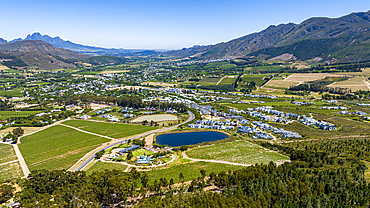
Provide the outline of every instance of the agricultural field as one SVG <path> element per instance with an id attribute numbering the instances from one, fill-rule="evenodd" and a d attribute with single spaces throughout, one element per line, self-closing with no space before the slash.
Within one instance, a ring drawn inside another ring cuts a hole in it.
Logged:
<path id="1" fill-rule="evenodd" d="M 234 84 L 236 79 L 237 78 L 230 78 L 230 76 L 225 78 L 218 84 L 221 85 L 227 85 Z"/>
<path id="2" fill-rule="evenodd" d="M 200 170 L 205 170 L 207 175 L 212 172 L 219 173 L 223 171 L 227 171 L 231 170 L 231 171 L 243 168 L 243 166 L 239 166 L 216 163 L 205 162 L 199 161 L 201 162 L 196 162 L 186 163 L 178 165 L 171 165 L 167 167 L 160 169 L 156 169 L 149 171 L 144 172 L 149 176 L 149 183 L 153 183 L 155 179 L 159 180 L 161 178 L 165 178 L 169 181 L 172 177 L 175 183 L 180 183 L 179 174 L 182 173 L 184 177 L 184 181 L 188 181 L 201 176 Z"/>
<path id="3" fill-rule="evenodd" d="M 323 78 L 328 77 L 335 77 L 344 76 L 342 75 L 326 73 L 295 73 L 285 78 L 287 79 L 282 79 L 279 77 L 274 78 L 264 85 L 264 87 L 269 88 L 282 89 L 286 89 L 292 86 L 295 86 L 306 82 L 323 79 Z"/>
<path id="4" fill-rule="evenodd" d="M 5 144 L 0 144 L 0 180 L 4 180 L 13 178 L 17 178 L 23 176 L 23 173 L 19 164 L 18 159 L 15 153 L 13 146 Z"/>
<path id="5" fill-rule="evenodd" d="M 20 141 L 19 148 L 30 170 L 43 169 L 53 170 L 56 169 L 68 169 L 83 156 L 90 151 L 101 145 L 102 144 L 111 140 L 104 138 L 80 132 L 70 128 L 57 125 L 59 126 L 54 126 L 28 136 L 22 137 Z"/>
<path id="6" fill-rule="evenodd" d="M 112 169 L 124 171 L 127 167 L 128 166 L 119 163 L 115 163 L 99 162 L 95 162 L 87 171 L 86 169 L 86 174 L 89 175 L 93 173 L 94 172 L 108 170 L 114 170 Z"/>
<path id="7" fill-rule="evenodd" d="M 4 144 L 0 144 L 0 164 L 2 164 L 8 162 L 13 161 L 18 159 L 15 153 L 14 149 L 12 145 Z"/>
<path id="8" fill-rule="evenodd" d="M 262 86 L 265 88 L 282 89 L 287 89 L 292 86 L 295 86 L 299 84 L 299 82 L 295 81 L 279 80 L 275 80 L 273 79 L 271 80 L 264 85 Z"/>
<path id="9" fill-rule="evenodd" d="M 7 97 L 5 96 L 16 97 L 23 97 L 23 94 L 20 89 L 13 89 L 15 90 L 5 91 L 1 90 L 0 92 L 0 96 Z"/>
<path id="10" fill-rule="evenodd" d="M 318 80 L 322 79 L 326 77 L 338 77 L 343 75 L 332 74 L 328 73 L 295 73 L 285 79 L 286 81 L 299 82 L 300 84 L 305 82 Z"/>
<path id="11" fill-rule="evenodd" d="M 95 133 L 107 136 L 114 138 L 123 138 L 129 136 L 138 134 L 153 130 L 158 129 L 157 127 L 146 126 L 142 125 L 124 124 L 111 123 L 99 122 L 90 121 L 74 120 L 69 120 L 62 123 L 64 124 L 79 128 L 80 129 L 94 133 Z"/>
<path id="12" fill-rule="evenodd" d="M 132 122 L 141 122 L 145 120 L 150 121 L 158 122 L 165 121 L 174 121 L 179 119 L 176 116 L 168 114 L 159 114 L 157 115 L 147 115 L 138 117 L 131 121 Z"/>
<path id="13" fill-rule="evenodd" d="M 0 111 L 0 120 L 2 120 L 12 117 L 28 117 L 28 116 L 37 114 L 41 112 L 42 111 Z"/>
<path id="14" fill-rule="evenodd" d="M 242 81 L 247 82 L 249 82 L 254 81 L 256 84 L 256 86 L 262 86 L 265 82 L 266 81 L 262 79 L 267 75 L 265 74 L 245 74 L 244 76 L 243 74 Z"/>
<path id="15" fill-rule="evenodd" d="M 354 92 L 360 90 L 366 90 L 364 91 L 370 90 L 369 83 L 365 81 L 368 78 L 360 76 L 356 76 L 352 78 L 351 79 L 334 83 L 330 85 L 327 86 L 331 87 L 348 88 L 352 90 L 352 92 Z"/>
<path id="16" fill-rule="evenodd" d="M 246 141 L 234 141 L 236 142 L 231 142 L 203 147 L 193 149 L 186 152 L 187 155 L 192 158 L 211 160 L 217 160 L 230 162 L 234 163 L 251 164 L 262 163 L 267 164 L 272 161 L 275 162 L 279 162 L 289 160 L 289 157 L 278 154 L 278 153 L 267 150 L 259 146 Z"/>
<path id="17" fill-rule="evenodd" d="M 218 82 L 220 80 L 219 76 L 218 78 L 204 78 L 199 81 L 203 82 L 214 83 L 214 84 Z"/>

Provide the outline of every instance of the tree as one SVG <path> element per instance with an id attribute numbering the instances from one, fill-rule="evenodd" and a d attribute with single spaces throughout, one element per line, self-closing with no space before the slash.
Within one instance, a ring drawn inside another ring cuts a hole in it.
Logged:
<path id="1" fill-rule="evenodd" d="M 203 179 L 204 179 L 206 175 L 206 171 L 203 169 L 201 169 L 200 172 L 201 176 L 202 174 Z"/>
<path id="2" fill-rule="evenodd" d="M 132 151 L 129 151 L 127 154 L 127 160 L 131 160 L 133 157 Z"/>
<path id="3" fill-rule="evenodd" d="M 99 159 L 105 154 L 105 150 L 104 149 L 100 151 L 95 154 L 95 158 L 98 159 Z"/>
<path id="4" fill-rule="evenodd" d="M 12 143 L 11 141 L 12 144 L 16 144 L 18 140 L 18 137 L 15 135 L 9 132 L 3 139 L 4 143 L 7 139 L 12 139 Z"/>
<path id="5" fill-rule="evenodd" d="M 4 184 L 0 186 L 0 203 L 4 203 L 10 199 L 11 198 L 12 198 L 15 188 L 13 186 L 6 184 Z"/>
<path id="6" fill-rule="evenodd" d="M 20 127 L 13 129 L 12 133 L 17 136 L 19 137 L 23 135 L 24 134 L 24 130 Z"/>
<path id="7" fill-rule="evenodd" d="M 182 172 L 180 172 L 179 177 L 180 180 L 183 184 L 184 180 L 184 176 Z"/>

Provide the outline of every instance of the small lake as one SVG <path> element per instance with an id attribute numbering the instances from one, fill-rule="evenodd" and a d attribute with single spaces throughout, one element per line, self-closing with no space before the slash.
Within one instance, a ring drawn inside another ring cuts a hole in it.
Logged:
<path id="1" fill-rule="evenodd" d="M 158 135 L 156 138 L 156 143 L 158 144 L 171 146 L 176 147 L 174 146 L 190 145 L 199 144 L 199 143 L 216 141 L 225 139 L 229 137 L 228 135 L 219 132 L 213 131 L 207 131 L 203 132 L 188 132 L 180 133 L 166 134 Z"/>

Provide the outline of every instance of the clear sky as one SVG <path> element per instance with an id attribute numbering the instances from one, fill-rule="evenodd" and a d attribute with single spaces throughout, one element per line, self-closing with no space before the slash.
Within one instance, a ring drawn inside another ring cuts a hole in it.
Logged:
<path id="1" fill-rule="evenodd" d="M 365 12 L 370 10 L 370 0 L 303 0 L 299 1 L 293 0 L 211 0 L 102 0 L 0 0 L 0 37 L 10 40 L 20 37 L 24 38 L 29 34 L 35 32 L 52 36 L 59 36 L 63 39 L 86 45 L 114 48 L 171 49 L 179 49 L 196 45 L 205 45 L 223 42 L 251 33 L 260 31 L 271 25 L 275 25 L 292 22 L 299 23 L 310 17 L 339 17 L 354 12 Z"/>

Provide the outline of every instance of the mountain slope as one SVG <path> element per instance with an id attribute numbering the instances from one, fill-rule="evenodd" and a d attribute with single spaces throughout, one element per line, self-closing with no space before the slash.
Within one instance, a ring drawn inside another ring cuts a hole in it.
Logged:
<path id="1" fill-rule="evenodd" d="M 338 18 L 327 18 L 317 17 L 306 20 L 299 24 L 292 23 L 275 26 L 271 26 L 260 32 L 247 35 L 227 42 L 209 46 L 201 50 L 196 51 L 191 48 L 175 51 L 171 51 L 164 53 L 165 55 L 182 57 L 193 56 L 204 59 L 209 59 L 227 57 L 237 57 L 244 56 L 248 54 L 265 48 L 288 45 L 300 41 L 313 39 L 332 38 L 342 37 L 357 34 L 361 34 L 370 30 L 370 11 L 366 12 L 354 13 Z"/>
<path id="2" fill-rule="evenodd" d="M 10 68 L 22 69 L 26 68 L 40 70 L 45 70 L 65 68 L 74 68 L 78 64 L 86 62 L 95 65 L 111 65 L 122 64 L 127 62 L 127 60 L 122 58 L 111 56 L 91 56 L 56 47 L 48 43 L 38 40 L 27 40 L 23 41 L 19 41 L 0 45 L 0 62 Z"/>
<path id="3" fill-rule="evenodd" d="M 86 58 L 90 57 L 90 56 L 83 54 L 60 48 L 55 47 L 52 45 L 48 43 L 38 40 L 35 41 L 31 40 L 27 40 L 25 41 L 19 41 L 11 43 L 3 44 L 0 45 L 0 50 L 2 51 L 19 52 L 25 53 L 26 52 L 32 52 L 43 53 L 61 57 L 61 58 L 68 59 L 82 58 Z"/>
<path id="4" fill-rule="evenodd" d="M 248 54 L 250 56 L 264 56 L 268 59 L 281 55 L 285 53 L 294 54 L 298 59 L 305 60 L 311 59 L 316 57 L 320 57 L 324 59 L 342 59 L 346 58 L 336 53 L 342 50 L 342 53 L 351 49 L 351 48 L 361 46 L 359 47 L 369 48 L 364 46 L 364 41 L 367 41 L 370 37 L 370 32 L 363 32 L 365 33 L 337 37 L 333 38 L 309 39 L 296 42 L 292 44 L 278 47 L 271 47 L 259 50 L 255 52 Z M 347 60 L 360 61 L 359 57 L 353 57 Z M 361 55 L 363 52 L 358 51 L 356 55 Z"/>
<path id="5" fill-rule="evenodd" d="M 2 60 L 2 64 L 10 68 L 22 69 L 26 68 L 40 70 L 45 70 L 65 68 L 74 68 L 75 66 L 72 61 L 65 60 L 67 59 L 80 59 L 89 58 L 90 56 L 83 54 L 78 53 L 64 49 L 55 47 L 48 43 L 39 40 L 35 41 L 31 40 L 25 41 L 19 41 L 11 43 L 0 44 L 0 60 Z"/>

